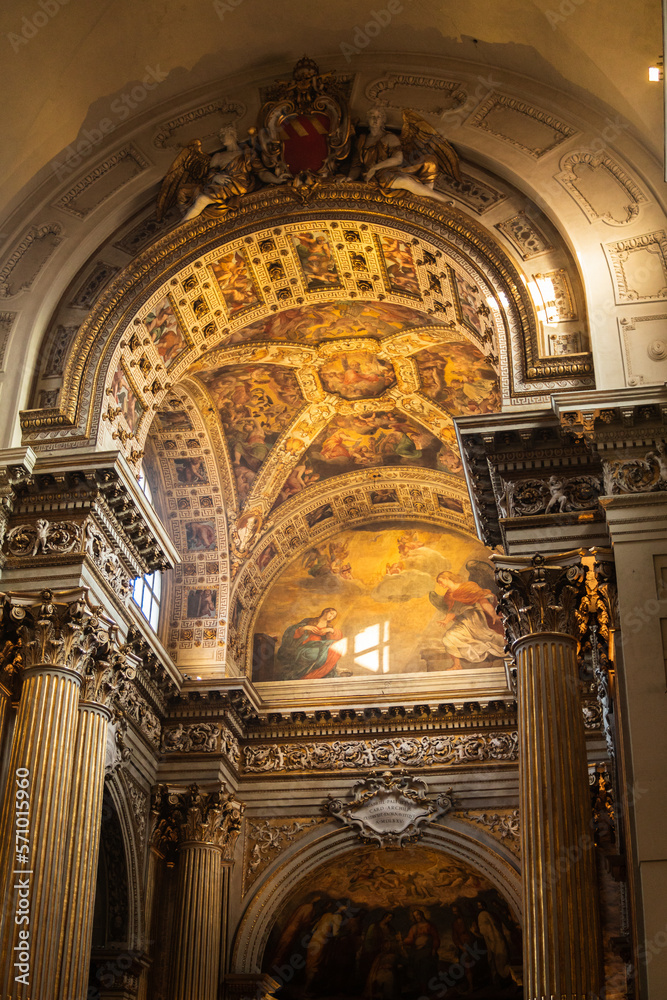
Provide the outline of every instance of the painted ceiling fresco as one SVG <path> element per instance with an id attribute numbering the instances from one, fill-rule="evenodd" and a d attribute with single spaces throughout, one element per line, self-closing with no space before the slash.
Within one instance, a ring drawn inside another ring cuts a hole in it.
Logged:
<path id="1" fill-rule="evenodd" d="M 496 1000 L 521 997 L 521 929 L 502 895 L 480 873 L 442 853 L 419 845 L 392 852 L 366 846 L 324 865 L 297 887 L 278 915 L 269 938 L 261 969 L 286 983 L 280 994 L 289 1000 L 305 997 L 364 997 L 373 1000 L 405 1000 L 426 996 Z M 286 966 L 292 971 L 289 977 L 280 971 Z"/>
<path id="2" fill-rule="evenodd" d="M 379 339 L 411 328 L 434 324 L 435 320 L 414 309 L 389 303 L 356 301 L 341 299 L 333 301 L 286 310 L 268 318 L 249 325 L 231 335 L 228 342 L 237 343 L 270 340 L 315 344 L 327 339 L 359 337 L 374 337 Z"/>
<path id="3" fill-rule="evenodd" d="M 326 542 L 313 545 L 283 570 L 266 594 L 256 621 L 253 660 L 254 681 L 312 681 L 325 678 L 454 670 L 503 665 L 504 648 L 503 628 L 497 615 L 492 566 L 482 543 L 448 530 L 427 529 L 418 522 L 378 522 L 338 532 Z"/>
<path id="4" fill-rule="evenodd" d="M 378 673 L 414 673 L 499 665 L 502 653 L 485 549 L 442 525 L 467 530 L 465 490 L 453 416 L 489 412 L 500 408 L 498 313 L 492 315 L 482 281 L 419 242 L 381 226 L 320 222 L 286 227 L 234 241 L 154 297 L 135 323 L 129 345 L 134 353 L 129 363 L 121 358 L 107 394 L 133 437 L 151 416 L 150 381 L 162 367 L 184 389 L 157 412 L 151 431 L 170 505 L 169 524 L 184 559 L 176 589 L 177 608 L 168 648 L 185 663 L 210 644 L 217 660 L 225 639 L 249 671 L 255 643 L 257 680 L 292 680 L 351 675 L 371 677 L 375 654 L 358 645 L 377 639 Z M 356 492 L 334 507 L 324 494 L 318 505 L 309 499 L 327 483 L 336 491 L 345 480 L 355 492 L 362 480 L 388 476 L 391 481 L 379 483 L 369 507 L 402 521 L 329 530 L 337 519 L 355 517 Z M 247 567 L 262 578 L 262 590 L 250 583 L 250 603 L 234 603 L 233 592 Z M 287 524 L 283 538 L 268 537 L 297 507 L 308 505 L 305 532 Z M 448 611 L 443 572 L 453 573 L 461 596 L 468 587 L 470 604 L 458 600 Z M 300 639 L 293 627 L 312 620 L 328 638 L 305 646 Z M 443 623 L 449 613 L 459 630 L 479 633 L 457 646 Z M 230 560 L 226 565 L 219 518 L 226 510 Z M 203 328 L 208 349 L 193 358 L 192 345 Z M 423 510 L 430 524 L 408 523 L 404 518 Z M 214 497 L 214 509 L 195 506 L 197 495 Z M 261 613 L 253 625 L 249 609 L 264 594 Z M 430 477 L 429 497 L 423 493 L 424 476 Z M 409 484 L 409 495 L 397 492 L 398 484 Z M 221 613 L 229 602 L 229 622 Z"/>
<path id="5" fill-rule="evenodd" d="M 239 497 L 245 499 L 259 470 L 282 431 L 287 427 L 304 401 L 294 371 L 274 365 L 232 365 L 228 367 L 199 372 L 198 376 L 205 386 L 218 411 L 227 441 Z"/>

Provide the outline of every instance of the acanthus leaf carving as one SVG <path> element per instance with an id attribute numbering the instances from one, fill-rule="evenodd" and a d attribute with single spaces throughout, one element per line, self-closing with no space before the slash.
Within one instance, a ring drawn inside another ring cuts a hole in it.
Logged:
<path id="1" fill-rule="evenodd" d="M 656 449 L 647 452 L 643 459 L 639 458 L 605 461 L 603 465 L 605 485 L 605 494 L 610 495 L 643 493 L 667 491 L 667 446 L 664 442 L 657 445 Z"/>
<path id="2" fill-rule="evenodd" d="M 585 570 L 581 563 L 581 552 L 576 550 L 557 557 L 546 557 L 536 554 L 527 565 L 525 559 L 518 557 L 496 557 L 496 581 L 500 591 L 499 611 L 504 621 L 507 640 L 510 645 L 521 637 L 544 632 L 557 632 L 574 635 L 576 626 L 575 617 L 584 588 Z"/>
<path id="3" fill-rule="evenodd" d="M 153 841 L 164 844 L 186 844 L 192 842 L 211 845 L 220 848 L 225 860 L 232 860 L 236 841 L 240 832 L 245 805 L 234 798 L 234 793 L 227 791 L 224 782 L 219 790 L 206 792 L 196 782 L 184 789 L 172 788 L 165 785 L 159 786 L 154 797 L 152 809 L 154 820 Z"/>
<path id="4" fill-rule="evenodd" d="M 249 847 L 244 874 L 244 889 L 246 890 L 284 848 L 284 846 L 292 842 L 313 827 L 325 821 L 322 817 L 287 819 L 283 822 L 269 819 L 256 822 L 248 822 L 246 836 Z"/>
<path id="5" fill-rule="evenodd" d="M 514 852 L 519 854 L 520 848 L 520 816 L 518 808 L 510 811 L 492 813 L 484 811 L 469 810 L 462 814 L 467 821 L 489 828 L 492 834 Z"/>

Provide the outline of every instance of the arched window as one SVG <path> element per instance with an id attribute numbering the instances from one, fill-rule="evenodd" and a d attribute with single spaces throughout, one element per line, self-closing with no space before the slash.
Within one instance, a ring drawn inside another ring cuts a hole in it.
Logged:
<path id="1" fill-rule="evenodd" d="M 142 614 L 156 633 L 159 617 L 162 580 L 160 570 L 152 572 L 141 577 L 137 577 L 134 582 L 132 597 L 134 602 L 139 608 Z M 138 478 L 138 485 L 145 495 L 149 502 L 152 502 L 152 495 L 149 484 L 145 477 L 142 473 Z"/>

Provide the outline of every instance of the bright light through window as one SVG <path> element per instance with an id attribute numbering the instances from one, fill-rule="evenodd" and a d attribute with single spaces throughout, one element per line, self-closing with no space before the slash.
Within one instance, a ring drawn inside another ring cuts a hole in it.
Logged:
<path id="1" fill-rule="evenodd" d="M 135 578 L 132 596 L 133 600 L 153 630 L 157 632 L 159 617 L 162 578 L 159 570 L 141 577 Z M 138 484 L 148 501 L 152 503 L 152 495 L 149 484 L 142 473 L 138 478 Z"/>
<path id="2" fill-rule="evenodd" d="M 376 673 L 389 673 L 389 641 L 390 635 L 389 620 L 382 623 L 377 623 L 356 634 L 354 638 L 354 663 Z"/>

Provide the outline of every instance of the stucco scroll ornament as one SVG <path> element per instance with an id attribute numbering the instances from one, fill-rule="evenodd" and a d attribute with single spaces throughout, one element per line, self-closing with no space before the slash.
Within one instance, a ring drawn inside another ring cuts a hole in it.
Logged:
<path id="1" fill-rule="evenodd" d="M 403 771 L 396 775 L 386 772 L 372 772 L 364 779 L 355 783 L 352 788 L 352 801 L 346 802 L 330 795 L 323 809 L 327 814 L 355 830 L 363 841 L 369 843 L 375 842 L 382 846 L 400 846 L 405 842 L 414 841 L 420 837 L 426 824 L 431 823 L 453 809 L 451 789 L 433 799 L 428 796 L 428 786 L 425 780 Z"/>
<path id="2" fill-rule="evenodd" d="M 6 548 L 10 555 L 17 556 L 34 556 L 51 553 L 66 554 L 75 551 L 81 542 L 81 525 L 68 521 L 51 522 L 40 517 L 34 524 L 25 524 L 17 525 L 8 532 L 6 538 Z"/>
<path id="3" fill-rule="evenodd" d="M 667 446 L 664 442 L 657 446 L 656 450 L 647 452 L 644 459 L 640 458 L 622 461 L 604 462 L 605 484 L 605 494 L 610 495 L 667 491 Z"/>
<path id="4" fill-rule="evenodd" d="M 103 537 L 91 524 L 87 524 L 85 531 L 85 550 L 87 554 L 98 567 L 114 590 L 124 599 L 128 599 L 130 592 L 130 581 L 117 554 L 112 550 Z"/>

